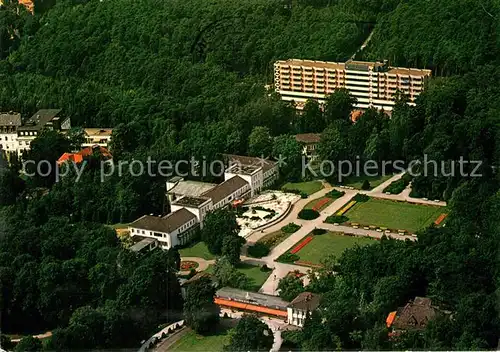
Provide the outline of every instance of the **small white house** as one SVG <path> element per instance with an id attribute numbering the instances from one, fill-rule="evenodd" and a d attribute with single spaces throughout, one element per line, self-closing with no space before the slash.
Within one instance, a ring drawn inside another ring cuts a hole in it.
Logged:
<path id="1" fill-rule="evenodd" d="M 313 310 L 317 309 L 320 304 L 321 296 L 310 292 L 303 292 L 296 297 L 287 307 L 287 323 L 293 325 L 303 327 L 307 314 L 310 314 Z"/>
<path id="2" fill-rule="evenodd" d="M 192 213 L 186 209 L 180 209 L 164 217 L 158 217 L 145 215 L 130 224 L 128 228 L 130 234 L 133 239 L 139 239 L 152 238 L 157 240 L 159 246 L 163 249 L 169 249 L 179 245 L 183 245 L 189 243 L 199 223 L 197 217 Z"/>

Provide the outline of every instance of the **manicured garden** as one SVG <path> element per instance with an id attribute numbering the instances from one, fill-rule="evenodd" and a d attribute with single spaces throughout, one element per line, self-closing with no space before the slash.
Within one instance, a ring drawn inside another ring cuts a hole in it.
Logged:
<path id="1" fill-rule="evenodd" d="M 385 193 L 398 194 L 402 192 L 409 184 L 411 182 L 412 178 L 409 174 L 404 174 L 400 179 L 393 182 L 389 185 L 382 191 Z"/>
<path id="2" fill-rule="evenodd" d="M 316 235 L 312 233 L 296 244 L 292 248 L 279 258 L 279 261 L 290 262 L 294 262 L 300 265 L 316 266 L 321 264 L 322 259 L 323 259 L 330 255 L 335 255 L 338 259 L 345 249 L 353 247 L 357 245 L 365 245 L 373 243 L 374 240 L 366 237 L 342 235 L 338 233 L 321 231 L 316 231 Z"/>
<path id="3" fill-rule="evenodd" d="M 227 330 L 222 331 L 217 334 L 206 336 L 198 335 L 193 330 L 189 330 L 177 341 L 167 349 L 170 351 L 215 351 L 213 352 L 223 351 L 223 346 L 229 342 L 229 336 Z"/>
<path id="4" fill-rule="evenodd" d="M 361 226 L 372 226 L 382 227 L 393 230 L 405 230 L 413 233 L 433 223 L 438 217 L 443 212 L 444 208 L 436 206 L 421 205 L 375 198 L 371 198 L 365 202 L 358 202 L 345 212 L 341 214 L 337 213 L 337 215 L 343 215 L 347 216 L 349 222 L 358 224 Z"/>
<path id="5" fill-rule="evenodd" d="M 256 258 L 260 258 L 268 255 L 272 248 L 276 247 L 280 243 L 286 239 L 291 234 L 299 230 L 301 226 L 294 223 L 290 223 L 282 227 L 280 230 L 266 235 L 260 239 L 252 246 L 248 247 L 247 254 L 252 257 Z"/>
<path id="6" fill-rule="evenodd" d="M 319 181 L 306 181 L 308 182 L 290 183 L 286 183 L 286 184 L 282 186 L 282 190 L 285 191 L 295 191 L 298 193 L 302 193 L 302 192 L 308 195 L 310 195 L 319 191 L 323 188 L 323 184 Z"/>
<path id="7" fill-rule="evenodd" d="M 179 249 L 179 254 L 180 252 L 181 257 L 199 257 L 208 260 L 215 259 L 215 256 L 213 255 L 209 252 L 207 247 L 204 242 L 201 241 L 197 242 L 197 243 L 185 248 Z"/>

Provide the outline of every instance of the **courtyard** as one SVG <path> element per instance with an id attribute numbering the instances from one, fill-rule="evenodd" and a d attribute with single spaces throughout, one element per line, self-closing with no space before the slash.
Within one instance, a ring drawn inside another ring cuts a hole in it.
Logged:
<path id="1" fill-rule="evenodd" d="M 358 224 L 361 226 L 374 226 L 381 227 L 393 230 L 405 230 L 413 233 L 430 225 L 443 213 L 444 208 L 437 206 L 415 204 L 390 200 L 374 198 L 370 198 L 367 202 L 358 202 L 351 207 L 344 215 L 347 217 L 349 222 Z"/>
<path id="2" fill-rule="evenodd" d="M 269 223 L 274 221 L 282 216 L 290 209 L 291 205 L 300 199 L 299 195 L 291 193 L 287 193 L 279 191 L 267 191 L 244 203 L 238 210 L 237 220 L 238 224 L 241 228 L 239 234 L 242 237 L 246 237 L 252 233 L 255 230 L 264 226 Z"/>

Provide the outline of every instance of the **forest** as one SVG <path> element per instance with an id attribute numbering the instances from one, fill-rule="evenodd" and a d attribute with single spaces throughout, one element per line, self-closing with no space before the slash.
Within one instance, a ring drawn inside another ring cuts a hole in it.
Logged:
<path id="1" fill-rule="evenodd" d="M 450 214 L 445 228 L 423 230 L 415 244 L 385 240 L 370 246 L 348 250 L 331 269 L 339 273 L 335 278 L 325 270 L 307 289 L 326 295 L 324 312 L 313 316 L 302 333 L 290 337 L 291 343 L 305 350 L 358 349 L 414 349 L 471 350 L 496 348 L 499 336 L 500 262 L 499 177 L 495 170 L 500 160 L 499 3 L 492 0 L 447 0 L 436 2 L 424 0 L 213 0 L 86 0 L 35 1 L 35 15 L 29 14 L 13 0 L 0 7 L 0 111 L 18 111 L 28 117 L 40 108 L 61 108 L 77 127 L 114 127 L 111 149 L 116 160 L 144 160 L 148 157 L 169 160 L 199 158 L 216 159 L 222 153 L 277 156 L 285 153 L 293 163 L 282 171 L 282 181 L 300 178 L 295 167 L 300 149 L 291 135 L 306 132 L 322 133 L 320 158 L 339 160 L 369 159 L 410 161 L 427 155 L 447 165 L 461 157 L 482 162 L 482 177 L 420 176 L 412 180 L 416 196 L 449 201 Z M 44 348 L 51 350 L 135 347 L 161 325 L 181 317 L 183 304 L 175 275 L 179 260 L 176 250 L 135 256 L 123 249 L 110 224 L 129 222 L 144 214 L 163 212 L 164 178 L 109 176 L 102 183 L 96 166 L 89 166 L 79 183 L 41 179 L 23 180 L 18 177 L 19 165 L 0 168 L 0 273 L 2 333 L 23 334 L 54 331 Z M 372 30 L 374 37 L 358 58 L 369 60 L 389 60 L 391 65 L 433 69 L 433 77 L 413 108 L 406 105 L 404 96 L 399 97 L 391 118 L 369 109 L 355 125 L 348 119 L 354 101 L 341 89 L 330 96 L 323 112 L 315 102 L 308 102 L 302 115 L 264 87 L 273 80 L 273 61 L 291 58 L 344 61 L 354 54 Z M 438 305 L 454 312 L 454 320 L 432 322 L 423 334 L 409 334 L 397 341 L 388 340 L 384 320 L 387 313 L 417 295 L 431 297 Z M 35 140 L 29 158 L 54 162 L 74 142 L 48 133 Z M 210 176 L 203 181 L 219 181 Z"/>

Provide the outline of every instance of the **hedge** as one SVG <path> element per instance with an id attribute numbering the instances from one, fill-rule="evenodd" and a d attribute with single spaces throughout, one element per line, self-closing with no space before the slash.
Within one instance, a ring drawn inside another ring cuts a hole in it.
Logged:
<path id="1" fill-rule="evenodd" d="M 278 257 L 278 261 L 286 263 L 292 263 L 300 259 L 299 255 L 293 254 L 289 253 L 291 252 L 287 252 Z"/>
<path id="2" fill-rule="evenodd" d="M 282 231 L 285 233 L 290 234 L 295 232 L 299 230 L 301 226 L 294 223 L 289 223 L 281 228 L 281 232 Z"/>
<path id="3" fill-rule="evenodd" d="M 351 199 L 354 200 L 357 202 L 365 202 L 369 200 L 370 198 L 369 196 L 364 194 L 360 194 L 358 193 Z"/>
<path id="4" fill-rule="evenodd" d="M 340 224 L 348 221 L 349 220 L 347 216 L 341 215 L 331 215 L 326 218 L 325 222 L 331 224 L 337 223 Z"/>
<path id="5" fill-rule="evenodd" d="M 301 219 L 306 220 L 312 220 L 317 218 L 321 215 L 320 214 L 318 211 L 311 209 L 303 209 L 298 213 L 298 217 Z"/>
<path id="6" fill-rule="evenodd" d="M 335 189 L 326 194 L 325 196 L 329 198 L 336 199 L 341 197 L 345 195 L 345 192 L 343 191 L 339 191 Z"/>

